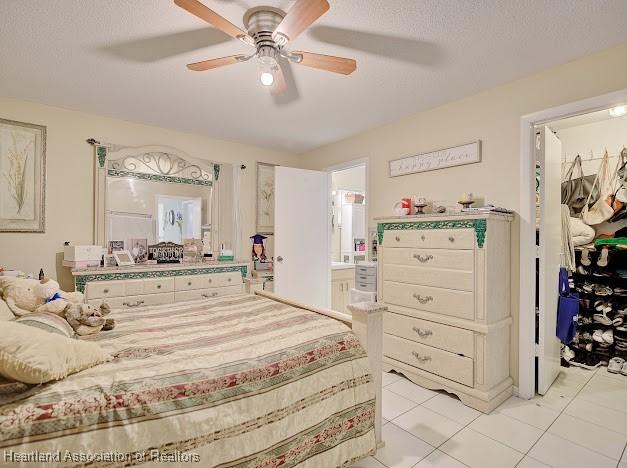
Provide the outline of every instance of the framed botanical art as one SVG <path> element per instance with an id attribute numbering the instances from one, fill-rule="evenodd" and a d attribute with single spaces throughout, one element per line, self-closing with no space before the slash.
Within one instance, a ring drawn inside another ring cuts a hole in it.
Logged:
<path id="1" fill-rule="evenodd" d="M 46 141 L 46 127 L 32 124 L 0 119 L 0 232 L 45 232 L 45 188 L 46 172 L 45 163 Z"/>
<path id="2" fill-rule="evenodd" d="M 275 192 L 275 165 L 266 163 L 257 162 L 257 196 L 256 219 L 256 229 L 258 234 L 274 234 L 274 214 Z"/>

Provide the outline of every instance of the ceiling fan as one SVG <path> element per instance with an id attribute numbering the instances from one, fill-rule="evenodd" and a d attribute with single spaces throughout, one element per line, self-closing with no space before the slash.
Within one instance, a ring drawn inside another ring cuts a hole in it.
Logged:
<path id="1" fill-rule="evenodd" d="M 234 38 L 254 48 L 255 52 L 248 55 L 240 54 L 188 64 L 189 69 L 195 71 L 204 71 L 240 62 L 244 62 L 256 57 L 259 65 L 259 79 L 264 86 L 271 86 L 272 95 L 280 95 L 288 89 L 279 60 L 280 56 L 293 63 L 341 74 L 349 75 L 356 70 L 356 60 L 301 51 L 289 51 L 283 48 L 331 8 L 326 0 L 296 0 L 287 13 L 277 8 L 262 6 L 249 9 L 245 14 L 243 22 L 247 32 L 239 28 L 197 0 L 174 0 L 175 4 Z"/>

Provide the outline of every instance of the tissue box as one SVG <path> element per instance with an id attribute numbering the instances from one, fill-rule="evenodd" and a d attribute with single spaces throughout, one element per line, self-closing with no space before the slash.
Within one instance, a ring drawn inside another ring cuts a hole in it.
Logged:
<path id="1" fill-rule="evenodd" d="M 64 246 L 64 262 L 100 262 L 103 253 L 103 249 L 101 246 L 93 245 L 79 245 L 75 246 Z"/>

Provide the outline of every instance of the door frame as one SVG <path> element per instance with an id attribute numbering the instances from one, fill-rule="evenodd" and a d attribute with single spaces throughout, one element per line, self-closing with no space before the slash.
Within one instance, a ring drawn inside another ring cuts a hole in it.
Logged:
<path id="1" fill-rule="evenodd" d="M 519 252 L 520 256 L 519 301 L 519 377 L 518 394 L 521 398 L 530 399 L 535 395 L 535 357 L 536 353 L 535 334 L 535 294 L 523 293 L 527 291 L 535 291 L 535 261 L 537 254 L 535 239 L 535 153 L 534 149 L 535 133 L 534 127 L 552 121 L 597 111 L 627 104 L 627 88 L 622 90 L 547 109 L 522 116 L 520 120 L 520 168 Z"/>
<path id="2" fill-rule="evenodd" d="M 371 260 L 370 256 L 369 237 L 369 227 L 370 223 L 369 216 L 369 207 L 368 198 L 370 194 L 369 159 L 367 158 L 360 158 L 329 166 L 321 170 L 327 172 L 328 176 L 329 187 L 332 188 L 332 172 L 348 169 L 359 166 L 365 166 L 365 172 L 366 201 L 365 212 L 365 221 L 366 223 L 365 230 L 367 238 L 366 251 L 366 257 L 367 261 Z M 332 207 L 331 190 L 329 193 L 329 212 L 331 217 Z M 331 245 L 331 232 L 329 232 L 329 245 Z"/>

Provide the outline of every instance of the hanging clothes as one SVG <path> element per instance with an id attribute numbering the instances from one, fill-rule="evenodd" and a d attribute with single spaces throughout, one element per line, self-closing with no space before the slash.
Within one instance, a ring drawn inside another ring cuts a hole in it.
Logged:
<path id="1" fill-rule="evenodd" d="M 570 210 L 567 205 L 563 204 L 561 208 L 562 228 L 561 232 L 562 242 L 562 250 L 563 254 L 562 265 L 564 267 L 569 271 L 574 271 L 576 267 L 574 246 L 571 228 L 571 221 Z"/>

